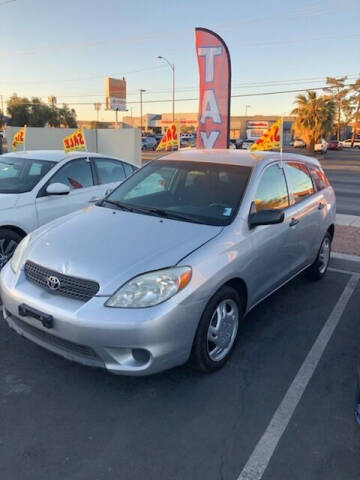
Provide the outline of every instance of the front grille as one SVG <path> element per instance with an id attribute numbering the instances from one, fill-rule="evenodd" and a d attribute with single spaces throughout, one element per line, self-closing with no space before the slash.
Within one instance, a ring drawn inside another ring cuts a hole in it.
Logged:
<path id="1" fill-rule="evenodd" d="M 82 345 L 74 343 L 56 336 L 50 334 L 33 326 L 10 314 L 9 315 L 12 321 L 26 334 L 26 333 L 36 338 L 50 346 L 54 346 L 74 355 L 83 357 L 97 361 L 100 363 L 103 363 L 94 350 L 87 346 Z"/>
<path id="2" fill-rule="evenodd" d="M 48 292 L 65 296 L 83 301 L 87 301 L 94 297 L 99 290 L 99 284 L 93 281 L 65 275 L 41 266 L 28 260 L 25 265 L 25 274 L 27 279 L 31 282 L 47 290 Z M 59 282 L 58 288 L 56 290 L 49 287 L 49 283 L 48 281 L 49 277 L 55 277 Z"/>

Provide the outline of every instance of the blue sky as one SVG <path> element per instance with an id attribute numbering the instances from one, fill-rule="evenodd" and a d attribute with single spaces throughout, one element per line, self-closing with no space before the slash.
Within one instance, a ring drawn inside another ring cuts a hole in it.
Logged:
<path id="1" fill-rule="evenodd" d="M 234 1 L 230 0 L 198 0 L 177 2 L 158 0 L 100 0 L 0 0 L 1 37 L 0 58 L 0 93 L 5 99 L 15 92 L 19 95 L 47 97 L 54 94 L 60 103 L 90 103 L 90 105 L 75 105 L 79 119 L 96 119 L 93 102 L 104 102 L 104 76 L 126 77 L 129 103 L 134 116 L 139 114 L 139 88 L 145 88 L 143 111 L 147 113 L 171 112 L 171 102 L 146 103 L 146 101 L 171 99 L 171 69 L 157 59 L 157 55 L 163 55 L 176 65 L 177 100 L 197 97 L 198 74 L 194 45 L 194 27 L 200 26 L 215 30 L 228 44 L 232 61 L 232 95 L 238 95 L 323 86 L 326 75 L 352 75 L 351 79 L 360 74 L 360 12 L 358 0 L 287 1 L 279 0 Z M 251 114 L 274 114 L 289 113 L 293 106 L 294 94 L 280 95 L 232 98 L 232 115 L 243 115 L 247 104 Z M 178 101 L 175 108 L 179 112 L 197 112 L 197 101 Z M 114 120 L 114 113 L 101 109 L 100 120 Z"/>

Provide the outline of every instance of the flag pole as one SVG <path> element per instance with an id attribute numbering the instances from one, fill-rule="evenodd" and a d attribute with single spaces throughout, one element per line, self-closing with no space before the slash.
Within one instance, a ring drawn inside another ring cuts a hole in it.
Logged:
<path id="1" fill-rule="evenodd" d="M 27 130 L 27 126 L 25 123 L 24 128 L 24 136 L 23 151 L 26 151 L 26 144 Z"/>

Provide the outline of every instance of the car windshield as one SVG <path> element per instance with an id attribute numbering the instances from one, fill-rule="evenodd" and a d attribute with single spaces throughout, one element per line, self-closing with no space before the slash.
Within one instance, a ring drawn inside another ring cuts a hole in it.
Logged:
<path id="1" fill-rule="evenodd" d="M 209 225 L 224 226 L 230 224 L 234 218 L 245 190 L 250 173 L 252 168 L 243 166 L 199 162 L 158 160 L 148 164 L 123 183 L 104 200 L 100 205 L 140 213 L 196 223 L 201 223 Z"/>
<path id="2" fill-rule="evenodd" d="M 9 156 L 4 155 L 0 157 L 0 193 L 22 193 L 31 191 L 44 176 L 55 164 L 55 162 Z"/>

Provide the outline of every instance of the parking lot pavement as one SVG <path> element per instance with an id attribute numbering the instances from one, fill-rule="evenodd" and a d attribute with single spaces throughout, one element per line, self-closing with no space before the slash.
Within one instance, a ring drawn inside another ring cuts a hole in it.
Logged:
<path id="1" fill-rule="evenodd" d="M 228 365 L 214 375 L 204 375 L 182 367 L 148 378 L 118 377 L 66 361 L 30 343 L 8 329 L 4 322 L 0 321 L 0 479 L 5 480 L 62 480 L 143 479 L 223 479 L 228 480 L 319 479 L 354 480 L 360 478 L 360 428 L 355 424 L 354 415 L 355 371 L 360 362 L 359 300 L 360 296 L 359 275 L 359 264 L 335 259 L 329 272 L 323 281 L 314 284 L 301 275 L 270 297 L 252 311 L 244 321 L 236 348 Z M 244 476 L 244 467 L 256 457 L 256 449 L 265 437 L 265 471 Z M 276 416 L 280 406 L 287 402 L 289 392 L 293 408 L 280 409 L 281 416 Z M 277 428 L 266 437 L 274 418 Z M 311 355 L 313 351 L 318 355 L 317 363 Z M 308 381 L 301 373 L 304 365 Z"/>

